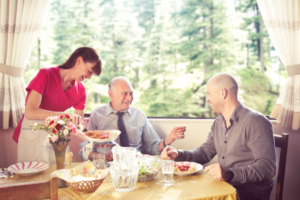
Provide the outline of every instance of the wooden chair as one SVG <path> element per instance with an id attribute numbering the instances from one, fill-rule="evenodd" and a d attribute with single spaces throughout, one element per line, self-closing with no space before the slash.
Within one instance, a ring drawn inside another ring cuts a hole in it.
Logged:
<path id="1" fill-rule="evenodd" d="M 289 136 L 287 133 L 283 133 L 282 136 L 278 135 L 274 135 L 275 141 L 275 147 L 281 148 L 279 161 L 278 168 L 277 182 L 276 189 L 276 200 L 282 200 L 284 183 L 285 172 L 286 162 L 287 152 L 288 144 L 288 140 Z"/>

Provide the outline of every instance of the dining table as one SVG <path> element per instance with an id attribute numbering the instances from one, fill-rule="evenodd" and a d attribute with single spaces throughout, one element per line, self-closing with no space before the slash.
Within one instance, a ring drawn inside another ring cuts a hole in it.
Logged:
<path id="1" fill-rule="evenodd" d="M 160 172 L 153 181 L 141 182 L 138 181 L 133 191 L 127 192 L 117 192 L 114 187 L 110 174 L 108 174 L 98 189 L 92 193 L 78 194 L 69 187 L 63 188 L 58 188 L 58 200 L 70 200 L 74 199 L 79 200 L 91 200 L 102 199 L 111 200 L 120 199 L 141 200 L 145 199 L 150 200 L 186 200 L 190 199 L 205 200 L 239 200 L 239 197 L 235 188 L 226 182 L 213 179 L 208 173 L 202 170 L 194 174 L 187 176 L 180 176 L 174 175 L 173 185 L 169 186 L 165 186 L 163 182 L 163 174 Z M 21 186 L 32 186 L 34 187 L 28 187 L 26 198 L 19 198 L 22 199 L 51 199 L 48 195 L 50 188 L 50 176 L 56 169 L 56 165 L 51 165 L 48 169 L 38 174 L 26 177 L 18 175 L 8 178 L 0 179 L 0 198 L 1 200 L 4 194 L 6 199 L 10 199 L 8 192 L 1 194 L 2 191 L 10 190 L 12 196 L 18 192 L 17 188 Z M 29 196 L 32 194 L 41 193 L 40 197 L 31 198 Z M 72 167 L 75 167 L 82 163 L 72 163 Z M 37 186 L 45 184 L 42 188 Z"/>

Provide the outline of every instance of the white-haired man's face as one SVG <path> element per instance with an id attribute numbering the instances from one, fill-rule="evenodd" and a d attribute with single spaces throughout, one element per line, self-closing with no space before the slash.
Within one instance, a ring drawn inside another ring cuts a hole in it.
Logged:
<path id="1" fill-rule="evenodd" d="M 111 100 L 111 106 L 117 111 L 122 112 L 129 109 L 132 103 L 133 99 L 133 91 L 132 86 L 125 81 L 120 80 L 120 81 L 115 82 L 113 87 L 109 91 L 109 96 Z"/>
<path id="2" fill-rule="evenodd" d="M 210 81 L 207 85 L 207 89 L 206 94 L 207 92 L 206 102 L 210 103 L 210 105 L 212 109 L 214 114 L 221 114 L 222 112 L 222 99 L 221 90 L 219 90 L 215 87 L 214 86 L 212 82 Z"/>

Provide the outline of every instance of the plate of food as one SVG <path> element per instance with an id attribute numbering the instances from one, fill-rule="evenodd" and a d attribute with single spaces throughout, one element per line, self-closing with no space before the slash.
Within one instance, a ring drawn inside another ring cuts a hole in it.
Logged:
<path id="1" fill-rule="evenodd" d="M 104 130 L 102 131 L 98 130 L 94 130 L 92 131 L 86 131 L 81 133 L 82 132 L 78 132 L 80 133 L 84 136 L 85 139 L 91 142 L 99 142 L 97 143 L 109 142 L 113 141 L 119 136 L 121 132 L 118 130 Z"/>
<path id="2" fill-rule="evenodd" d="M 47 163 L 32 161 L 34 162 L 25 162 L 14 164 L 8 167 L 8 170 L 16 174 L 18 174 L 22 176 L 29 176 L 40 173 L 41 172 L 49 168 L 49 166 Z"/>
<path id="3" fill-rule="evenodd" d="M 174 165 L 174 174 L 180 176 L 185 176 L 193 174 L 203 169 L 203 166 L 200 164 L 192 162 L 175 162 Z"/>

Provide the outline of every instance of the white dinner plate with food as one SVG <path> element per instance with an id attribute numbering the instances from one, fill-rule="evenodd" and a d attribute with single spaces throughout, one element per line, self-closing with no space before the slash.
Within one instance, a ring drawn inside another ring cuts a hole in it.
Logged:
<path id="1" fill-rule="evenodd" d="M 49 165 L 46 163 L 33 161 L 31 162 L 25 162 L 14 164 L 8 167 L 8 170 L 16 174 L 18 174 L 22 176 L 29 176 L 37 174 L 49 168 Z"/>
<path id="2" fill-rule="evenodd" d="M 180 176 L 185 176 L 193 174 L 197 172 L 198 172 L 203 169 L 203 166 L 200 164 L 192 162 L 175 162 L 174 165 L 174 174 Z"/>
<path id="3" fill-rule="evenodd" d="M 105 130 L 101 131 L 99 130 L 95 130 L 93 131 L 80 132 L 78 133 L 83 135 L 83 136 L 87 141 L 94 142 L 102 143 L 107 142 L 111 142 L 115 140 L 119 136 L 121 132 L 118 130 Z"/>

